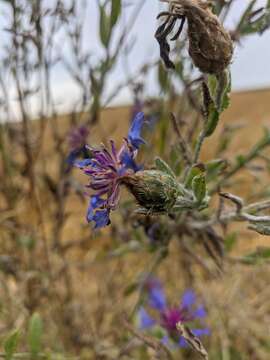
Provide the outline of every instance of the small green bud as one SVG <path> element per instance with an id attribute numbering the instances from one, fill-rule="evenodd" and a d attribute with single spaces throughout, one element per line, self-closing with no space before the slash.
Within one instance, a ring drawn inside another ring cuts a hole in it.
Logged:
<path id="1" fill-rule="evenodd" d="M 127 186 L 128 190 L 132 193 L 138 202 L 147 212 L 152 213 L 161 213 L 170 211 L 175 203 L 178 196 L 181 195 L 181 189 L 175 178 L 174 178 L 167 173 L 157 170 L 144 170 L 131 175 L 125 176 L 123 179 L 123 183 Z"/>

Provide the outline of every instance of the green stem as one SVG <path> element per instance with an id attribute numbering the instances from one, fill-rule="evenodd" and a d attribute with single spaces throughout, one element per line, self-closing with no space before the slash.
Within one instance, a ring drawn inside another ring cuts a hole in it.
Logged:
<path id="1" fill-rule="evenodd" d="M 194 154 L 191 165 L 189 166 L 185 172 L 184 179 L 184 183 L 188 179 L 193 166 L 198 162 L 202 147 L 203 144 L 206 137 L 206 133 L 204 128 L 200 133 L 195 146 Z"/>
<path id="2" fill-rule="evenodd" d="M 163 247 L 159 249 L 159 251 L 155 255 L 146 275 L 142 281 L 142 285 L 139 289 L 139 295 L 137 300 L 133 308 L 129 317 L 129 319 L 130 319 L 134 316 L 138 309 L 141 303 L 143 296 L 144 290 L 144 286 L 143 286 L 151 277 L 163 260 L 167 255 L 168 251 L 167 247 Z"/>

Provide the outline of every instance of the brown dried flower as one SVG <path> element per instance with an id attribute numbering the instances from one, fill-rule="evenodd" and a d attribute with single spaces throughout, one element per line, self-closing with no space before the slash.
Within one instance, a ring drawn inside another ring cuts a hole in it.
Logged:
<path id="1" fill-rule="evenodd" d="M 180 26 L 178 30 L 171 40 L 176 40 L 180 35 L 185 21 L 187 20 L 188 26 L 189 52 L 195 66 L 199 68 L 204 73 L 216 74 L 220 73 L 230 64 L 233 53 L 233 43 L 229 33 L 224 28 L 217 16 L 212 13 L 207 2 L 200 0 L 160 0 L 170 4 L 169 11 L 160 13 L 158 17 L 166 17 L 166 20 L 158 28 L 155 37 L 159 41 L 161 57 L 168 68 L 174 68 L 174 65 L 169 56 L 170 52 L 170 46 L 167 40 L 167 36 L 171 33 L 178 20 L 180 20 Z"/>

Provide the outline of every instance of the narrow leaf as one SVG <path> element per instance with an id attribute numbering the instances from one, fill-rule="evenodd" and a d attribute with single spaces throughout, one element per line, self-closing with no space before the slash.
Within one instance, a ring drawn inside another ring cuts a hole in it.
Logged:
<path id="1" fill-rule="evenodd" d="M 190 189 L 192 186 L 192 181 L 195 176 L 202 174 L 205 172 L 205 168 L 204 164 L 200 163 L 195 165 L 194 165 L 191 169 L 187 178 L 185 185 L 186 188 Z"/>
<path id="2" fill-rule="evenodd" d="M 43 329 L 43 323 L 41 318 L 39 314 L 38 313 L 34 313 L 31 318 L 30 320 L 28 332 L 28 342 L 30 349 L 31 354 L 34 359 L 37 356 L 41 349 L 41 340 Z"/>
<path id="3" fill-rule="evenodd" d="M 5 359 L 7 360 L 11 360 L 15 351 L 17 347 L 20 334 L 18 330 L 14 331 L 4 342 Z"/>
<path id="4" fill-rule="evenodd" d="M 173 177 L 174 179 L 175 177 L 175 175 L 173 171 L 170 167 L 165 161 L 158 157 L 155 160 L 155 164 L 157 169 Z"/>
<path id="5" fill-rule="evenodd" d="M 105 5 L 100 5 L 99 8 L 100 14 L 100 18 L 99 29 L 100 37 L 101 41 L 105 48 L 107 48 L 109 44 L 111 34 L 110 19 L 108 16 L 106 12 Z"/>
<path id="6" fill-rule="evenodd" d="M 111 9 L 111 28 L 113 28 L 117 22 L 121 13 L 122 1 L 120 0 L 112 0 Z"/>
<path id="7" fill-rule="evenodd" d="M 200 174 L 200 175 L 195 176 L 192 181 L 192 189 L 198 203 L 202 203 L 206 195 L 206 183 L 204 174 Z"/>

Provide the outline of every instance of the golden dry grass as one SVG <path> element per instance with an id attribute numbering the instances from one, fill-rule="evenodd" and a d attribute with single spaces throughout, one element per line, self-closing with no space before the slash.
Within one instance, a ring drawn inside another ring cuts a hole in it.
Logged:
<path id="1" fill-rule="evenodd" d="M 81 246 L 69 250 L 66 254 L 66 261 L 70 264 L 73 298 L 67 308 L 60 308 L 54 304 L 53 298 L 43 298 L 39 291 L 39 287 L 35 286 L 32 296 L 42 299 L 39 310 L 47 320 L 50 330 L 46 336 L 49 344 L 54 343 L 55 338 L 62 340 L 58 346 L 69 344 L 70 333 L 66 328 L 63 318 L 69 323 L 71 317 L 75 333 L 79 328 L 80 334 L 85 341 L 95 341 L 113 354 L 113 346 L 124 338 L 119 317 L 124 310 L 129 312 L 137 297 L 126 298 L 124 295 L 127 285 L 149 267 L 152 255 L 137 253 L 118 259 L 111 259 L 106 256 L 107 249 L 111 249 L 109 229 L 105 229 L 98 238 L 94 233 L 89 234 L 89 228 L 85 221 L 85 206 L 77 196 L 71 194 L 66 205 L 66 210 L 70 215 L 64 227 L 62 237 L 63 243 L 74 242 L 83 237 L 89 239 Z M 270 356 L 268 350 L 270 309 L 269 304 L 269 266 L 245 267 L 239 264 L 227 264 L 222 279 L 212 279 L 201 272 L 197 264 L 193 264 L 190 270 L 195 279 L 194 286 L 204 299 L 209 311 L 209 321 L 213 334 L 206 344 L 211 353 L 211 360 L 221 359 L 215 353 L 215 348 L 220 348 L 225 360 L 236 360 L 240 359 L 229 355 L 232 346 L 243 354 L 241 360 L 268 360 Z M 270 119 L 270 90 L 259 90 L 232 94 L 232 106 L 225 113 L 215 135 L 204 144 L 202 155 L 202 161 L 212 158 L 221 136 L 224 125 L 242 123 L 244 126 L 232 142 L 228 156 L 233 156 L 237 153 L 246 152 L 262 135 L 262 126 L 268 124 Z M 118 144 L 127 133 L 130 111 L 129 106 L 103 110 L 99 125 L 92 128 L 89 139 L 93 143 L 106 142 L 108 138 L 114 138 Z M 189 278 L 181 271 L 186 259 L 181 258 L 177 244 L 173 242 L 170 246 L 170 254 L 158 271 L 159 277 L 165 282 L 170 298 L 174 301 L 178 301 L 178 296 L 188 285 Z M 51 176 L 56 173 L 57 155 L 54 151 L 50 121 L 47 126 L 44 141 L 36 168 L 37 174 L 44 165 Z M 269 237 L 260 236 L 248 231 L 244 227 L 238 225 L 230 229 L 239 233 L 240 240 L 234 254 L 252 251 L 259 245 L 270 246 Z M 23 277 L 19 283 L 8 280 L 13 299 L 18 299 L 9 306 L 19 325 L 24 323 L 24 314 L 21 307 L 25 300 L 23 295 L 29 279 Z M 22 199 L 14 211 L 22 224 L 27 224 L 30 229 L 36 215 L 31 204 Z M 39 197 L 42 199 L 47 238 L 51 237 L 54 205 L 49 195 L 40 191 Z M 246 171 L 240 174 L 240 181 L 233 189 L 236 194 L 245 195 L 250 193 L 251 178 Z M 57 120 L 62 133 L 67 133 L 69 129 L 67 116 L 63 115 Z M 63 266 L 56 253 L 51 253 L 51 264 L 56 272 Z M 96 351 L 86 351 L 86 359 L 96 359 Z M 63 283 L 55 281 L 54 285 L 61 294 Z M 122 223 L 123 233 L 122 238 L 117 240 L 120 245 L 125 237 L 125 224 Z M 85 178 L 76 173 L 75 177 L 85 184 Z M 33 135 L 39 123 L 33 123 Z M 112 218 L 117 220 L 117 212 Z M 24 254 L 25 259 L 29 260 L 28 255 Z M 267 342 L 267 347 L 261 346 Z"/>

